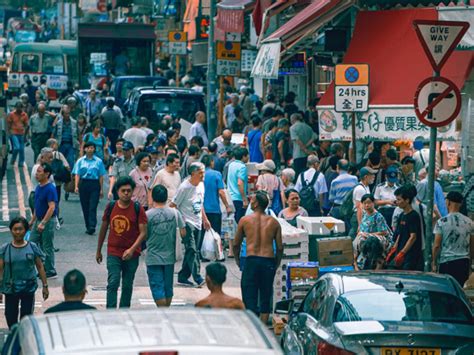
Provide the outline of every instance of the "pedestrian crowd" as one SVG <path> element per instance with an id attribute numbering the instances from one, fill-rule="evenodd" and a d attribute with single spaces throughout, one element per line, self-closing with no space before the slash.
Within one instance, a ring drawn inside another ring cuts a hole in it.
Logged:
<path id="1" fill-rule="evenodd" d="M 273 94 L 267 96 L 264 105 L 245 87 L 237 94 L 232 94 L 224 108 L 224 128 L 217 138 L 210 140 L 205 130 L 206 114 L 198 110 L 187 137 L 181 136 L 181 126 L 177 119 L 165 115 L 157 131 L 149 129 L 147 117 L 134 117 L 129 128 L 122 112 L 111 96 L 101 100 L 93 89 L 85 100 L 77 89 L 71 88 L 58 114 L 48 111 L 43 100 L 32 105 L 29 97 L 24 95 L 7 118 L 12 147 L 11 165 L 25 163 L 25 141 L 31 141 L 35 162 L 31 174 L 36 186 L 30 195 L 31 222 L 18 218 L 11 221 L 10 228 L 14 240 L 0 249 L 0 273 L 7 305 L 5 312 L 10 326 L 18 320 L 18 301 L 22 304 L 21 315 L 30 314 L 37 286 L 35 266 L 43 284 L 43 297 L 48 298 L 47 279 L 58 276 L 55 267 L 54 233 L 63 223 L 59 207 L 63 187 L 67 198 L 71 192 L 79 194 L 86 234 L 95 235 L 97 228 L 97 210 L 100 199 L 106 197 L 109 201 L 101 216 L 96 255 L 96 261 L 107 265 L 107 308 L 130 307 L 135 276 L 143 251 L 150 289 L 157 306 L 170 306 L 173 297 L 174 265 L 182 253 L 182 264 L 177 277 L 177 284 L 189 287 L 207 285 L 212 293 L 197 306 L 245 308 L 252 310 L 266 322 L 271 311 L 273 280 L 283 254 L 281 229 L 276 216 L 296 227 L 297 216 L 332 216 L 343 221 L 354 245 L 354 269 L 393 268 L 403 270 L 423 270 L 426 245 L 427 191 L 427 147 L 420 138 L 415 141 L 415 152 L 399 151 L 393 142 L 373 142 L 354 147 L 342 142 L 320 141 L 317 134 L 317 115 L 313 106 L 305 112 L 291 92 L 278 102 Z M 451 274 L 461 285 L 468 279 L 470 268 L 470 239 L 474 229 L 473 221 L 462 213 L 464 197 L 460 192 L 449 192 L 445 198 L 441 185 L 435 182 L 434 235 L 431 271 Z M 205 232 L 212 229 L 223 237 L 230 221 L 237 229 L 229 241 L 227 257 L 234 258 L 242 273 L 241 287 L 243 303 L 223 293 L 222 286 L 226 278 L 226 268 L 220 263 L 208 264 L 204 278 L 201 273 L 201 262 L 206 261 L 200 253 Z M 77 303 L 83 300 L 85 280 L 78 271 L 65 277 L 64 295 Z M 236 132 L 245 135 L 243 143 L 234 143 L 233 136 Z M 107 240 L 106 257 L 101 249 Z M 24 237 L 30 228 L 28 242 Z M 355 152 L 356 160 L 348 160 Z"/>

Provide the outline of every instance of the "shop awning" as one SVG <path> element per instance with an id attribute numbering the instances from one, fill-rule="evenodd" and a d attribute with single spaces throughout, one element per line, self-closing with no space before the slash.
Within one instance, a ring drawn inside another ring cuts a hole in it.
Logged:
<path id="1" fill-rule="evenodd" d="M 428 134 L 428 129 L 417 124 L 417 129 L 413 128 L 414 122 L 418 123 L 413 110 L 413 100 L 416 89 L 420 82 L 433 74 L 433 70 L 416 35 L 413 25 L 413 20 L 418 19 L 438 20 L 439 15 L 437 9 L 404 9 L 387 11 L 363 11 L 358 14 L 351 42 L 344 58 L 344 63 L 368 63 L 370 68 L 370 89 L 369 112 L 360 115 L 361 128 L 360 135 L 368 134 L 375 138 L 406 135 L 406 137 Z M 441 71 L 441 75 L 453 81 L 461 89 L 466 79 L 469 75 L 474 61 L 474 52 L 464 51 L 455 51 L 451 56 Z M 318 105 L 318 111 L 324 114 L 325 125 L 334 128 L 328 122 L 334 120 L 338 128 L 330 132 L 323 129 L 322 135 L 327 134 L 323 139 L 340 139 L 342 132 L 336 133 L 344 126 L 343 122 L 349 115 L 334 112 L 334 82 L 327 90 Z M 377 131 L 368 122 L 376 116 L 383 123 L 377 126 Z M 398 127 L 391 124 L 399 118 L 404 120 Z M 389 129 L 378 129 L 386 123 L 390 124 Z M 406 127 L 407 119 L 410 123 L 409 130 L 401 129 Z M 350 134 L 350 128 L 343 134 Z M 449 134 L 440 130 L 441 134 Z M 380 137 L 375 134 L 379 133 Z"/>
<path id="2" fill-rule="evenodd" d="M 265 79 L 274 79 L 278 77 L 278 66 L 280 62 L 280 57 L 293 46 L 312 35 L 336 16 L 348 8 L 353 4 L 354 0 L 317 0 L 304 8 L 290 20 L 262 41 L 257 58 L 252 71 L 252 76 Z M 280 50 L 280 54 L 275 52 L 277 45 Z M 268 57 L 269 52 L 278 57 Z"/>
<path id="3" fill-rule="evenodd" d="M 224 32 L 235 32 L 240 33 L 244 32 L 244 16 L 245 12 L 252 10 L 255 2 L 255 0 L 224 0 L 217 4 L 217 21 L 216 25 L 218 29 Z"/>
<path id="4" fill-rule="evenodd" d="M 451 4 L 469 4 L 469 1 L 461 0 L 440 0 L 436 1 L 430 0 L 361 0 L 360 3 L 361 6 L 371 7 L 376 6 L 379 8 L 384 9 L 392 8 L 398 6 L 414 6 L 412 7 L 421 6 L 427 7 L 432 6 L 445 5 L 447 6 Z"/>
<path id="5" fill-rule="evenodd" d="M 298 0 L 278 0 L 270 6 L 264 10 L 263 15 L 261 21 L 261 29 L 260 31 L 256 28 L 257 35 L 259 35 L 259 42 L 262 40 L 266 29 L 268 28 L 271 17 L 272 17 L 280 13 L 289 7 L 293 5 L 298 3 Z M 256 22 L 254 18 L 254 25 Z"/>

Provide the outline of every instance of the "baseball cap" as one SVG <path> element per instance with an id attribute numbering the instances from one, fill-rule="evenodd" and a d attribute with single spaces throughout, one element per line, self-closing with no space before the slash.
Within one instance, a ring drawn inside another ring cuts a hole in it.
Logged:
<path id="1" fill-rule="evenodd" d="M 152 145 L 145 147 L 145 152 L 152 154 L 157 154 L 159 152 L 157 148 L 155 147 L 157 146 Z"/>
<path id="2" fill-rule="evenodd" d="M 129 141 L 125 141 L 123 144 L 123 150 L 133 150 L 134 148 L 133 144 Z"/>
<path id="3" fill-rule="evenodd" d="M 257 170 L 262 171 L 267 171 L 274 172 L 276 168 L 275 163 L 271 160 L 267 159 L 262 163 L 256 165 Z"/>
<path id="4" fill-rule="evenodd" d="M 370 174 L 373 175 L 374 175 L 378 172 L 377 171 L 369 167 L 364 167 L 360 169 L 360 178 L 362 178 Z"/>
<path id="5" fill-rule="evenodd" d="M 386 173 L 387 180 L 390 182 L 397 182 L 398 180 L 398 170 L 395 166 L 391 166 L 387 168 Z"/>

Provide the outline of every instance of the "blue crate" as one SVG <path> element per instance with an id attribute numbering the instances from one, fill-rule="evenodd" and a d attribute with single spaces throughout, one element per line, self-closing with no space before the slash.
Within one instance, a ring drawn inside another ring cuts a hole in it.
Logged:
<path id="1" fill-rule="evenodd" d="M 319 277 L 320 277 L 325 274 L 330 273 L 341 273 L 354 271 L 354 267 L 352 266 L 342 265 L 344 266 L 329 266 L 319 267 Z"/>

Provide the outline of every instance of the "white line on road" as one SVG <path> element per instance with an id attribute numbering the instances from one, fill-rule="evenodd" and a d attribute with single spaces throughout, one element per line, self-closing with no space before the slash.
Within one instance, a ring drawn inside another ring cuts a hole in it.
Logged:
<path id="1" fill-rule="evenodd" d="M 16 184 L 18 196 L 17 195 L 18 201 L 18 203 L 20 211 L 20 216 L 21 216 L 26 218 L 26 212 L 24 200 L 24 196 L 22 183 L 21 181 L 19 169 L 17 165 L 15 163 L 14 167 L 14 171 Z"/>
<path id="2" fill-rule="evenodd" d="M 8 189 L 7 174 L 5 174 L 5 175 L 2 182 L 2 213 L 3 221 L 9 221 L 10 219 L 9 215 L 8 200 Z"/>
<path id="3" fill-rule="evenodd" d="M 23 170 L 27 187 L 28 195 L 33 189 L 32 183 L 30 177 L 30 176 L 27 165 L 25 163 L 23 166 Z"/>

